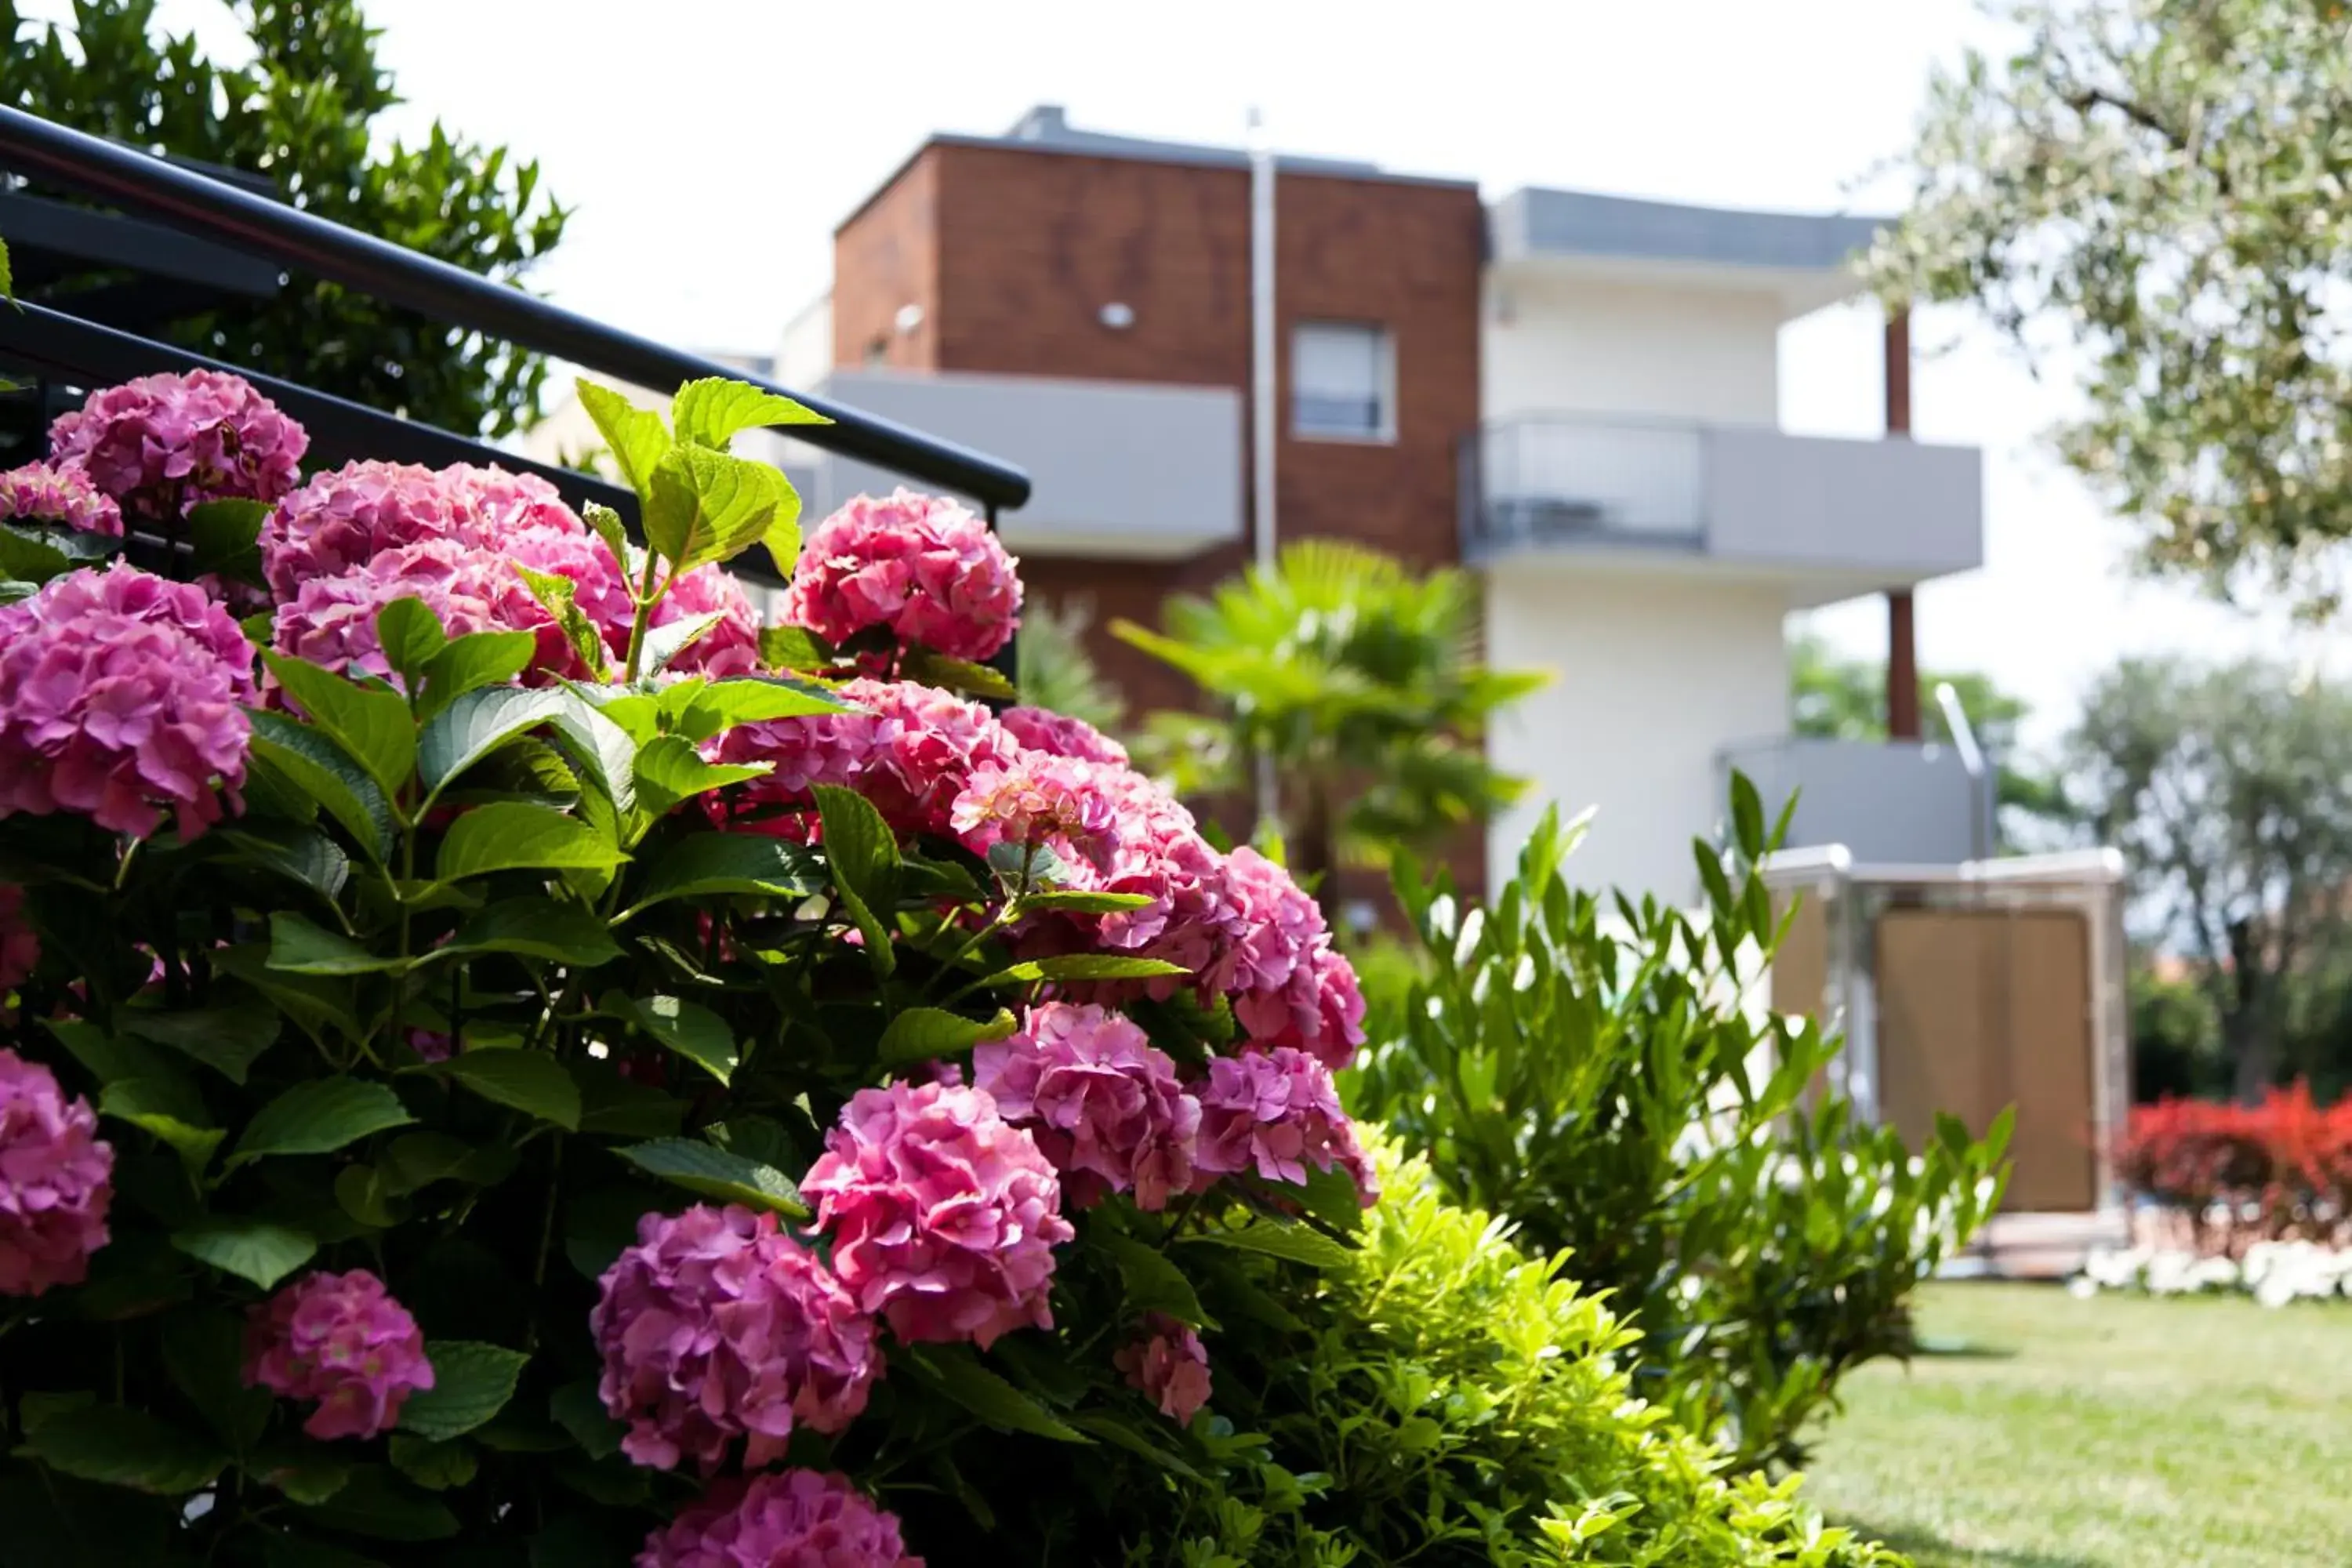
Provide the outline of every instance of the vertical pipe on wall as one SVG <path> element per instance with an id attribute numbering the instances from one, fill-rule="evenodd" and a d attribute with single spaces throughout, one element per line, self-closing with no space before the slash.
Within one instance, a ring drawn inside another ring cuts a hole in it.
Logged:
<path id="1" fill-rule="evenodd" d="M 1255 564 L 1262 572 L 1274 572 L 1277 560 L 1276 446 L 1277 436 L 1277 348 L 1276 306 L 1276 173 L 1274 157 L 1258 110 L 1251 108 L 1248 122 L 1250 174 L 1250 286 L 1252 351 L 1251 387 L 1253 486 L 1252 514 Z M 1260 754 L 1255 764 L 1255 805 L 1260 823 L 1276 818 L 1280 798 L 1273 757 Z"/>
<path id="2" fill-rule="evenodd" d="M 1888 655 L 1886 668 L 1886 724 L 1890 740 L 1918 741 L 1922 733 L 1912 591 L 1906 588 L 1888 591 Z M 1908 437 L 1911 428 L 1910 384 L 1911 360 L 1908 310 L 1896 310 L 1887 319 L 1884 338 L 1885 426 L 1888 438 Z"/>

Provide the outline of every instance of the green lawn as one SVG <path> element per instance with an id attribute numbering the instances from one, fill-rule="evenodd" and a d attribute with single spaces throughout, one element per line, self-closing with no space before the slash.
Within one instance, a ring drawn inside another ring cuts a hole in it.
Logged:
<path id="1" fill-rule="evenodd" d="M 2352 1308 L 2312 1304 L 2272 1312 L 2240 1300 L 2072 1299 L 2053 1287 L 1952 1283 L 1928 1289 L 1920 1318 L 1923 1335 L 1958 1349 L 1900 1365 L 1870 1366 L 1847 1382 L 1848 1403 L 1815 1452 L 1809 1490 L 1833 1521 L 1856 1526 L 1914 1555 L 1920 1568 L 2343 1568 L 2352 1562 L 2352 1512 L 2344 1500 L 2352 1447 Z"/>

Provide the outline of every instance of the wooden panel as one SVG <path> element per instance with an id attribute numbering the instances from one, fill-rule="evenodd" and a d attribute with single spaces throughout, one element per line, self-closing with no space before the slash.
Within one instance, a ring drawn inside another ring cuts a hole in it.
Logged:
<path id="1" fill-rule="evenodd" d="M 1794 895 L 1795 913 L 1775 956 L 1771 970 L 1771 1006 L 1783 1014 L 1802 1014 L 1819 1020 L 1823 1016 L 1829 966 L 1829 932 L 1826 900 L 1810 890 Z M 1776 901 L 1776 912 L 1786 913 L 1790 899 Z"/>
<path id="2" fill-rule="evenodd" d="M 2019 1117 L 2012 1144 L 2013 1168 L 2006 1206 L 2013 1210 L 2078 1211 L 2095 1205 L 2095 1158 L 2092 1137 L 2095 1112 L 2093 1048 L 2090 1023 L 2090 934 L 2084 919 L 2074 910 L 2021 911 L 2011 916 L 2008 935 L 2008 1070 Z"/>
<path id="3" fill-rule="evenodd" d="M 1980 1131 L 2006 1101 L 2002 1072 L 1993 1049 L 1990 987 L 1998 931 L 1980 915 L 1961 911 L 1893 909 L 1879 915 L 1874 934 L 1880 1097 L 1884 1116 L 1916 1148 L 1933 1134 L 1936 1112 L 1950 1113 Z"/>

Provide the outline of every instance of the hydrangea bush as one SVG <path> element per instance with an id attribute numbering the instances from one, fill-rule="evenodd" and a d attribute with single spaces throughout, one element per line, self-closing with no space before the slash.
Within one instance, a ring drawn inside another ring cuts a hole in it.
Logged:
<path id="1" fill-rule="evenodd" d="M 904 1568 L 968 1563 L 1227 1563 L 1247 1514 L 1287 1517 L 1325 1493 L 1297 1562 L 1348 1561 L 1346 1483 L 1296 1471 L 1220 1406 L 1279 1414 L 1270 1364 L 1308 1363 L 1346 1339 L 1286 1307 L 1343 1300 L 1380 1183 L 1332 1085 L 1362 1041 L 1363 1002 L 1309 895 L 1255 850 L 1221 851 L 1114 743 L 1071 719 L 1028 710 L 988 667 L 1018 624 L 1014 563 L 964 508 L 907 493 L 854 503 L 801 542 L 790 485 L 728 449 L 739 430 L 811 418 L 790 401 L 725 381 L 683 387 L 665 418 L 590 385 L 582 391 L 639 504 L 641 533 L 526 475 L 362 462 L 304 478 L 302 430 L 236 378 L 202 373 L 102 390 L 56 426 L 51 459 L 0 488 L 0 1289 L 1 1564 L 638 1563 L 646 1568 Z M 1631 1561 L 1670 1535 L 1488 1481 L 1495 1542 L 1559 1540 L 1540 1561 Z M 1674 1561 L 1846 1562 L 1843 1538 L 1732 1525 L 1698 1451 L 1678 1485 L 1755 1552 Z M 783 625 L 762 627 L 723 563 L 755 543 L 797 568 Z M 1226 1322 L 1254 1348 L 1237 1384 L 1219 1370 Z"/>

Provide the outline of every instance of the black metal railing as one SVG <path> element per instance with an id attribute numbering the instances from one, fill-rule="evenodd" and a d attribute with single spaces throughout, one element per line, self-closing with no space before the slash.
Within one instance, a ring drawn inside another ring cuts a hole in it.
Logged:
<path id="1" fill-rule="evenodd" d="M 515 289 L 156 157 L 0 106 L 0 167 L 44 184 L 71 189 L 219 247 L 311 274 L 393 305 L 635 385 L 660 388 L 707 376 L 727 376 L 789 396 L 834 423 L 789 427 L 795 440 L 969 497 L 991 517 L 1027 501 L 1031 481 L 1020 467 L 862 411 L 830 402 L 591 320 Z M 60 312 L 30 307 L 21 312 L 0 309 L 0 352 L 58 373 L 98 379 L 206 362 L 185 351 L 106 329 Z M 430 430 L 275 380 L 267 390 L 299 418 L 305 401 L 314 416 L 379 438 L 381 456 L 425 446 L 446 456 L 562 474 L 566 490 L 579 495 L 597 481 L 530 463 L 458 434 Z M 215 365 L 252 376 L 249 366 Z"/>

